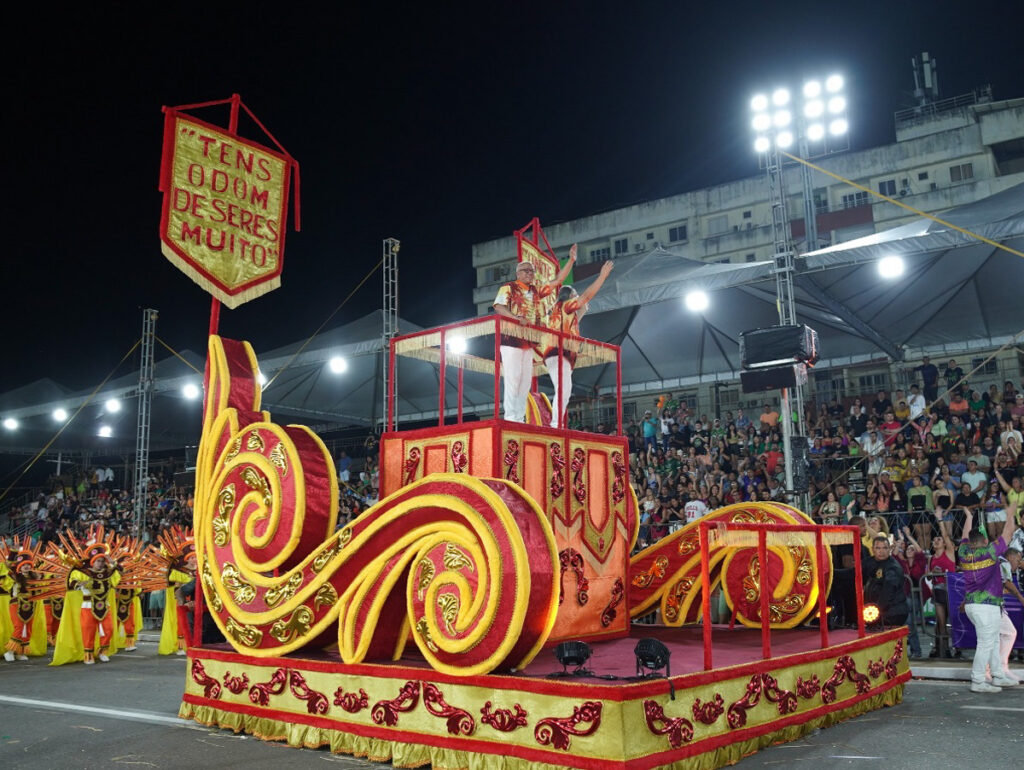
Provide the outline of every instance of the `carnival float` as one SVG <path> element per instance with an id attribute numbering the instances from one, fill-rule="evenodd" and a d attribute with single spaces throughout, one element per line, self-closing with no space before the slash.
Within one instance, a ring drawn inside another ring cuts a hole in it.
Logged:
<path id="1" fill-rule="evenodd" d="M 204 606 L 227 641 L 196 640 L 189 650 L 181 717 L 299 746 L 319 747 L 404 767 L 430 765 L 445 770 L 470 767 L 713 768 L 855 715 L 899 702 L 909 674 L 902 628 L 868 634 L 866 627 L 831 631 L 825 621 L 832 568 L 830 545 L 857 542 L 856 528 L 815 526 L 801 511 L 776 503 L 739 504 L 718 509 L 634 555 L 639 518 L 622 427 L 621 351 L 616 346 L 490 315 L 390 339 L 387 427 L 380 440 L 380 501 L 350 522 L 338 522 L 338 475 L 321 438 L 302 425 L 279 425 L 262 409 L 258 361 L 249 343 L 220 337 L 211 321 L 195 502 L 195 552 Z M 550 426 L 550 403 L 533 392 L 525 423 L 505 421 L 499 413 L 501 369 L 499 347 L 502 336 L 574 356 L 576 369 L 598 365 L 616 373 L 614 436 Z M 165 147 L 163 240 L 166 253 L 194 278 L 200 263 L 183 238 L 190 211 L 175 207 L 176 192 L 203 155 L 180 145 L 189 135 L 180 114 L 170 109 Z M 438 373 L 437 425 L 397 430 L 397 359 L 428 361 Z M 490 378 L 495 396 L 488 413 L 463 413 L 463 380 L 468 376 Z M 209 277 L 203 285 L 225 301 L 256 290 L 253 272 Z M 541 276 L 558 264 L 546 244 L 519 231 L 519 259 L 535 261 Z M 205 146 L 235 142 L 236 96 L 229 132 L 203 125 Z M 712 624 L 711 595 L 719 587 L 730 616 L 721 625 Z M 287 209 L 287 194 L 270 198 L 279 215 Z M 272 281 L 280 277 L 280 259 L 265 266 Z M 291 160 L 281 149 L 284 181 Z"/>

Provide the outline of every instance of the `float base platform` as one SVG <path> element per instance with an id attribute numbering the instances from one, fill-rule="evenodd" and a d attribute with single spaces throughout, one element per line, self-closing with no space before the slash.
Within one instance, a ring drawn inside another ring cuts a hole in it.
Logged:
<path id="1" fill-rule="evenodd" d="M 904 684 L 910 676 L 902 628 L 857 638 L 854 631 L 833 631 L 825 649 L 815 628 L 771 632 L 772 658 L 763 659 L 759 630 L 716 628 L 714 632 L 714 669 L 704 672 L 701 628 L 632 627 L 632 637 L 595 643 L 587 667 L 598 675 L 621 677 L 615 680 L 586 677 L 550 678 L 562 668 L 548 649 L 519 674 L 461 678 L 440 674 L 412 656 L 391 664 L 346 665 L 328 652 L 272 658 L 252 658 L 226 647 L 208 646 L 190 649 L 186 685 L 180 717 L 298 746 L 321 747 L 402 767 L 532 769 L 548 766 L 594 769 L 671 767 L 720 768 L 771 744 L 791 741 L 813 730 L 901 701 Z M 635 680 L 635 641 L 646 636 L 660 639 L 671 651 L 671 678 Z"/>

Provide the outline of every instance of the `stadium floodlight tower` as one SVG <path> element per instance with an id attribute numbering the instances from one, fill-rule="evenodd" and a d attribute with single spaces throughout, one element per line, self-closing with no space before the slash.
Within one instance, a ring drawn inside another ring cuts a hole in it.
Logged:
<path id="1" fill-rule="evenodd" d="M 814 79 L 806 81 L 798 100 L 787 87 L 778 87 L 770 93 L 757 94 L 751 98 L 751 124 L 755 134 L 754 149 L 760 156 L 765 168 L 769 190 L 779 324 L 797 325 L 794 283 L 794 249 L 787 210 L 783 166 L 787 154 L 796 150 L 804 159 L 846 148 L 839 145 L 846 141 L 848 129 L 844 81 L 841 75 L 831 75 L 823 81 Z M 793 489 L 793 459 L 791 445 L 793 423 L 790 417 L 794 411 L 797 416 L 797 435 L 805 436 L 802 388 L 782 389 L 782 417 L 787 491 Z M 815 205 L 809 167 L 803 165 L 804 222 L 807 252 L 818 247 Z"/>

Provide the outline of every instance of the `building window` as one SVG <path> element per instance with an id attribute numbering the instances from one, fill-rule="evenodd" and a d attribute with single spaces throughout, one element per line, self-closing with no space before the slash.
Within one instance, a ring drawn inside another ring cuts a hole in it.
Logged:
<path id="1" fill-rule="evenodd" d="M 628 239 L 622 238 L 614 241 L 614 245 L 615 255 L 618 256 L 628 253 Z"/>
<path id="2" fill-rule="evenodd" d="M 878 373 L 876 374 L 858 376 L 858 384 L 860 392 L 866 394 L 874 392 L 878 390 L 890 390 L 889 373 Z"/>
<path id="3" fill-rule="evenodd" d="M 994 375 L 998 373 L 998 367 L 995 359 L 990 359 L 986 362 L 984 358 L 974 358 L 971 360 L 972 372 L 982 375 Z"/>
<path id="4" fill-rule="evenodd" d="M 896 194 L 896 184 L 894 179 L 891 179 L 882 181 L 877 185 L 880 193 L 891 197 Z"/>
<path id="5" fill-rule="evenodd" d="M 973 163 L 967 163 L 965 164 L 951 166 L 949 170 L 950 174 L 950 181 L 954 183 L 968 180 L 973 178 Z"/>
<path id="6" fill-rule="evenodd" d="M 742 212 L 742 218 L 745 219 L 750 219 L 751 217 L 752 212 L 749 210 Z"/>
<path id="7" fill-rule="evenodd" d="M 646 240 L 653 240 L 654 238 L 654 234 L 653 232 L 649 232 L 647 233 L 646 234 Z"/>
<path id="8" fill-rule="evenodd" d="M 485 269 L 485 283 L 494 283 L 509 280 L 512 274 L 512 265 L 503 265 Z"/>
<path id="9" fill-rule="evenodd" d="M 715 264 L 729 264 L 730 262 L 730 258 L 726 257 L 728 258 L 718 259 L 720 260 L 715 260 Z"/>
<path id="10" fill-rule="evenodd" d="M 842 196 L 842 205 L 844 209 L 852 208 L 869 204 L 869 194 L 863 191 L 859 191 L 852 194 L 846 194 Z"/>
<path id="11" fill-rule="evenodd" d="M 746 254 L 746 262 L 751 263 L 756 261 L 756 254 L 754 253 L 748 253 L 750 254 Z"/>
<path id="12" fill-rule="evenodd" d="M 610 247 L 602 247 L 604 248 L 591 249 L 589 252 L 590 261 L 595 261 L 610 258 Z"/>
<path id="13" fill-rule="evenodd" d="M 816 214 L 828 213 L 829 209 L 827 188 L 816 188 L 813 192 L 813 197 Z"/>
<path id="14" fill-rule="evenodd" d="M 917 176 L 918 180 L 921 181 L 928 180 L 929 176 L 929 174 L 926 170 L 925 172 L 919 172 Z"/>
<path id="15" fill-rule="evenodd" d="M 673 243 L 687 240 L 687 225 L 681 225 L 669 229 L 669 240 Z"/>
<path id="16" fill-rule="evenodd" d="M 728 232 L 728 215 L 722 215 L 708 218 L 707 223 L 707 231 L 709 236 L 714 236 L 721 235 Z"/>

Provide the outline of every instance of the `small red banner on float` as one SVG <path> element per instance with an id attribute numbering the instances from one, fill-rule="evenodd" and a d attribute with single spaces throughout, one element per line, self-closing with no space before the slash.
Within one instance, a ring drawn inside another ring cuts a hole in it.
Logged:
<path id="1" fill-rule="evenodd" d="M 161 184 L 164 195 L 161 222 L 161 248 L 164 255 L 194 281 L 231 309 L 281 286 L 290 175 L 293 159 L 230 132 L 168 108 L 166 112 Z"/>

